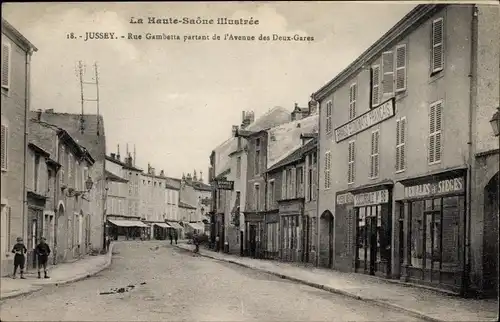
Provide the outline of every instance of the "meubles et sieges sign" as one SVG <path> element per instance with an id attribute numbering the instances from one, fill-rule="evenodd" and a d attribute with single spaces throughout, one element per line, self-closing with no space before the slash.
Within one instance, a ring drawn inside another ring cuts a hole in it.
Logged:
<path id="1" fill-rule="evenodd" d="M 395 115 L 394 99 L 392 98 L 373 109 L 368 112 L 363 114 L 349 122 L 335 129 L 335 137 L 337 143 L 346 139 L 375 125 Z"/>

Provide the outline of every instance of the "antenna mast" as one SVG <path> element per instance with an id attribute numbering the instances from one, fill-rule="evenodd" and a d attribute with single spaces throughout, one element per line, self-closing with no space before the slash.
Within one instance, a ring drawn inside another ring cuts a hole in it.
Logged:
<path id="1" fill-rule="evenodd" d="M 78 67 L 78 72 L 80 81 L 81 97 L 81 113 L 80 124 L 81 122 L 80 129 L 81 133 L 84 134 L 85 127 L 84 112 L 84 102 L 96 102 L 97 114 L 97 136 L 101 135 L 100 134 L 99 101 L 99 77 L 98 73 L 97 62 L 94 63 L 95 81 L 93 82 L 83 81 L 84 68 L 84 64 L 79 60 Z M 96 99 L 86 99 L 84 93 L 84 85 L 96 85 Z"/>

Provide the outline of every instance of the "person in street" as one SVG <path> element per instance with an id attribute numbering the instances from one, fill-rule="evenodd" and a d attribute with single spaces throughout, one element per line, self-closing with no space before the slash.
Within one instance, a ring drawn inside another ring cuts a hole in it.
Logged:
<path id="1" fill-rule="evenodd" d="M 21 279 L 25 279 L 24 275 L 25 255 L 27 253 L 27 249 L 23 242 L 23 240 L 21 236 L 16 239 L 17 243 L 13 246 L 12 253 L 14 253 L 15 254 L 14 259 L 14 268 L 13 277 L 15 280 L 16 276 L 17 269 L 19 266 L 20 270 L 20 277 Z"/>
<path id="2" fill-rule="evenodd" d="M 195 230 L 195 232 L 193 234 L 193 244 L 195 245 L 195 249 L 194 253 L 199 253 L 199 239 L 198 235 Z"/>
<path id="3" fill-rule="evenodd" d="M 37 257 L 38 265 L 38 278 L 41 278 L 41 269 L 43 266 L 44 272 L 44 278 L 49 278 L 48 274 L 47 273 L 47 266 L 48 258 L 51 252 L 49 245 L 46 242 L 46 238 L 42 237 L 41 236 L 40 243 L 36 246 L 35 251 Z"/>
<path id="4" fill-rule="evenodd" d="M 106 237 L 106 250 L 108 253 L 110 245 L 111 241 L 111 238 L 108 234 Z"/>
<path id="5" fill-rule="evenodd" d="M 176 245 L 178 242 L 178 237 L 177 232 L 178 231 L 174 230 L 173 234 L 175 242 Z"/>
<path id="6" fill-rule="evenodd" d="M 172 232 L 169 233 L 170 244 L 172 245 L 173 243 L 173 239 Z"/>
<path id="7" fill-rule="evenodd" d="M 218 252 L 219 252 L 220 248 L 220 239 L 219 235 L 217 235 L 215 241 L 215 251 Z"/>

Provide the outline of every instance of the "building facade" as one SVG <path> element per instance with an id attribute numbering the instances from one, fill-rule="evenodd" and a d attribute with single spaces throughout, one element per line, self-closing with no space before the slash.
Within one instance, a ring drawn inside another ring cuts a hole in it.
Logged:
<path id="1" fill-rule="evenodd" d="M 165 219 L 170 222 L 170 221 L 174 221 L 178 222 L 180 220 L 179 213 L 179 194 L 181 186 L 181 179 L 172 178 L 166 177 L 165 191 L 166 209 L 166 214 Z"/>
<path id="2" fill-rule="evenodd" d="M 12 266 L 13 257 L 9 255 L 17 237 L 27 237 L 26 227 L 27 205 L 25 184 L 26 178 L 26 159 L 28 142 L 26 137 L 28 122 L 29 104 L 31 96 L 30 87 L 30 63 L 32 54 L 38 49 L 6 21 L 2 19 L 2 54 L 1 97 L 1 202 L 1 257 L 1 276 L 8 274 Z"/>
<path id="3" fill-rule="evenodd" d="M 126 174 L 123 170 L 123 164 L 120 158 L 120 154 L 111 153 L 110 156 L 106 156 L 106 162 L 105 167 L 108 180 L 106 198 L 106 216 L 110 215 L 123 217 L 128 215 L 128 192 L 130 184 L 128 179 L 126 179 Z"/>
<path id="4" fill-rule="evenodd" d="M 473 43 L 484 36 L 477 33 L 478 8 L 483 8 L 491 16 L 495 7 L 468 5 L 419 5 L 335 78 L 314 94 L 314 98 L 320 102 L 320 170 L 319 210 L 320 250 L 328 249 L 328 254 L 320 254 L 320 263 L 336 269 L 381 276 L 431 286 L 464 294 L 470 285 L 470 250 L 466 244 L 474 237 L 470 234 L 471 220 L 476 214 L 470 212 L 471 170 L 471 124 L 475 123 L 471 116 L 471 61 L 476 52 Z"/>

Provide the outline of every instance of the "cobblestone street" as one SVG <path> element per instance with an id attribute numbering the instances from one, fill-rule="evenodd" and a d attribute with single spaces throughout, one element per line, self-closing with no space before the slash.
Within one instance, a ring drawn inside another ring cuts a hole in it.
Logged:
<path id="1" fill-rule="evenodd" d="M 346 321 L 419 321 L 412 317 L 368 303 L 319 290 L 231 264 L 227 264 L 191 254 L 173 247 L 164 242 L 118 242 L 114 248 L 113 262 L 108 269 L 88 279 L 62 286 L 48 286 L 36 293 L 4 301 L 1 305 L 1 321 L 114 321 L 118 320 L 153 321 L 165 320 L 186 321 Z"/>

